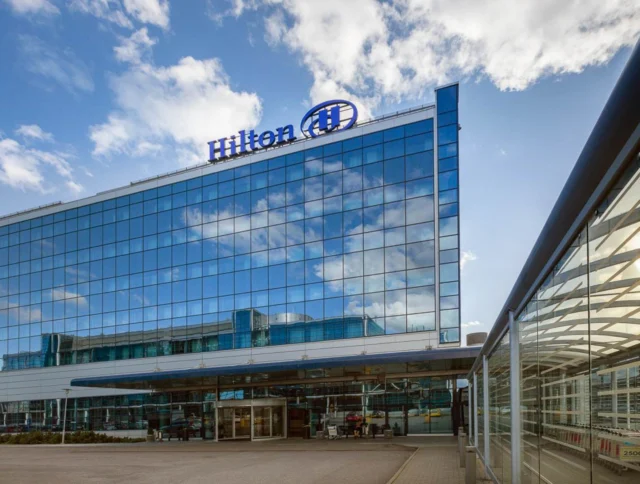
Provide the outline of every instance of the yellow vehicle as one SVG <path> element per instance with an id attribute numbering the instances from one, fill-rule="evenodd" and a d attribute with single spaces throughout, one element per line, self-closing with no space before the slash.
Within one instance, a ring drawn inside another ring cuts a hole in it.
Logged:
<path id="1" fill-rule="evenodd" d="M 420 416 L 429 417 L 441 417 L 442 415 L 441 410 L 439 409 L 432 409 L 428 410 L 426 409 L 420 413 Z"/>

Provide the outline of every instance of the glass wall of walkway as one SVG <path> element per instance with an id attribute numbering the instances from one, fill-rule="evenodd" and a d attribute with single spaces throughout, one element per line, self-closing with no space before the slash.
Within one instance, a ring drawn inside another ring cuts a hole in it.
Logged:
<path id="1" fill-rule="evenodd" d="M 490 456 L 495 477 L 502 483 L 511 483 L 511 413 L 519 409 L 512 407 L 510 392 L 511 371 L 518 371 L 520 381 L 521 471 L 527 482 L 610 482 L 612 475 L 615 482 L 640 482 L 640 289 L 640 162 L 636 159 L 562 257 L 487 358 L 488 382 L 477 376 L 479 408 L 478 421 L 479 453 Z M 519 345 L 518 367 L 510 366 L 511 344 L 515 336 Z M 484 448 L 487 442 L 485 428 L 489 431 L 489 448 Z M 486 396 L 482 394 L 488 383 L 489 392 Z"/>
<path id="2" fill-rule="evenodd" d="M 532 483 L 567 484 L 640 482 L 640 152 L 640 127 L 637 109 L 633 112 L 625 106 L 640 77 L 640 54 L 637 48 L 595 129 L 488 339 L 469 377 L 472 382 L 471 440 L 493 480 L 503 484 Z"/>

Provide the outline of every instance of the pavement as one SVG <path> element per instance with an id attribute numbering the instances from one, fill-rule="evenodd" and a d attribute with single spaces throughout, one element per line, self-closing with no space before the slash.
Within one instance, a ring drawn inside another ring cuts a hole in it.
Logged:
<path id="1" fill-rule="evenodd" d="M 0 446 L 0 481 L 15 484 L 42 482 L 50 484 L 105 484 L 126 482 L 146 484 L 169 483 L 194 484 L 216 482 L 232 484 L 273 483 L 282 484 L 323 484 L 327 483 L 372 484 L 456 484 L 464 482 L 464 470 L 459 469 L 455 437 L 406 437 L 389 440 L 380 439 L 324 441 L 308 440 L 280 440 L 256 442 L 174 442 L 130 444 L 116 444 Z"/>
<path id="2" fill-rule="evenodd" d="M 387 484 L 465 484 L 465 468 L 461 468 L 459 456 L 457 449 L 457 437 L 431 437 L 412 443 L 417 449 L 401 470 Z M 491 482 L 484 473 L 482 466 L 478 461 L 476 465 L 476 482 Z"/>

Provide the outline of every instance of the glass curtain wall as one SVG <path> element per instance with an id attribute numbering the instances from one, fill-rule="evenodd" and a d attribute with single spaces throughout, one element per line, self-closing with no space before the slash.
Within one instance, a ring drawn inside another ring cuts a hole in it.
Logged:
<path id="1" fill-rule="evenodd" d="M 638 482 L 640 473 L 640 289 L 640 160 L 636 158 L 576 238 L 517 319 L 519 327 L 521 395 L 521 482 L 569 483 Z M 509 382 L 508 333 L 489 358 L 490 388 L 489 402 L 491 415 L 491 463 L 495 476 L 503 483 L 510 482 L 509 468 L 504 462 L 509 456 L 509 413 L 518 409 L 510 408 L 504 389 Z M 478 373 L 479 414 L 482 409 L 482 375 Z M 478 447 L 483 454 L 482 419 L 480 419 Z M 501 463 L 499 446 L 503 449 Z"/>
<path id="2" fill-rule="evenodd" d="M 439 272 L 440 294 L 439 304 L 440 318 L 440 343 L 458 342 L 460 338 L 460 290 L 459 243 L 459 203 L 458 148 L 458 84 L 437 90 L 438 158 L 438 202 L 439 224 Z"/>
<path id="3" fill-rule="evenodd" d="M 0 227 L 0 350 L 3 371 L 28 368 L 370 336 L 436 330 L 435 271 L 434 146 L 433 119 L 422 121 L 81 207 Z M 457 87 L 439 102 L 439 178 L 441 318 L 441 341 L 459 342 L 459 319 L 457 183 Z"/>

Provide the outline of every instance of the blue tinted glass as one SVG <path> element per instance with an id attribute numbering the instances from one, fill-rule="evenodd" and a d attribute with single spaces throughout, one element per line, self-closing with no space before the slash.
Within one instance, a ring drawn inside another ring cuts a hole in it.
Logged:
<path id="1" fill-rule="evenodd" d="M 456 125 L 450 125 L 438 129 L 438 144 L 443 145 L 457 142 L 457 138 L 458 126 Z"/>
<path id="2" fill-rule="evenodd" d="M 458 98 L 458 85 L 454 85 L 449 87 L 440 89 L 436 92 L 437 104 L 437 108 L 438 114 L 447 112 L 457 110 Z"/>
<path id="3" fill-rule="evenodd" d="M 452 111 L 447 113 L 441 114 L 438 117 L 438 123 L 440 127 L 445 126 L 451 124 L 457 124 L 458 122 L 458 112 L 456 111 Z"/>
<path id="4" fill-rule="evenodd" d="M 452 158 L 448 158 L 439 160 L 438 164 L 438 168 L 439 172 L 442 172 L 457 169 L 458 165 L 458 158 L 456 157 L 450 157 Z"/>
<path id="5" fill-rule="evenodd" d="M 404 127 L 402 126 L 401 126 L 389 129 L 383 131 L 383 138 L 386 143 L 388 141 L 400 139 L 404 137 Z"/>
<path id="6" fill-rule="evenodd" d="M 277 157 L 279 158 L 274 158 L 269 160 L 268 163 L 269 170 L 273 170 L 279 168 L 281 168 L 285 166 L 285 157 Z"/>
<path id="7" fill-rule="evenodd" d="M 325 156 L 329 156 L 338 154 L 342 153 L 342 142 L 336 142 L 338 143 L 327 144 L 329 145 L 324 145 L 323 150 L 324 157 Z"/>
<path id="8" fill-rule="evenodd" d="M 251 171 L 252 174 L 261 173 L 267 171 L 269 168 L 268 163 L 268 159 L 263 161 L 253 163 L 250 165 Z"/>
<path id="9" fill-rule="evenodd" d="M 347 152 L 353 150 L 358 149 L 362 147 L 362 137 L 355 137 L 350 139 L 342 141 L 342 146 L 343 152 Z"/>
<path id="10" fill-rule="evenodd" d="M 308 161 L 322 158 L 323 154 L 323 148 L 322 146 L 310 149 L 304 151 L 304 161 Z M 289 156 L 288 154 L 287 160 L 287 164 L 290 164 L 289 159 L 290 154 Z"/>
<path id="11" fill-rule="evenodd" d="M 428 120 L 218 172 L 0 228 L 0 291 L 8 294 L 2 304 L 28 308 L 16 312 L 16 351 L 38 331 L 85 332 L 86 337 L 136 334 L 149 343 L 136 342 L 117 348 L 108 346 L 74 351 L 75 361 L 101 361 L 111 353 L 139 357 L 364 336 L 364 308 L 382 308 L 366 324 L 368 335 L 435 329 L 434 311 L 405 315 L 398 308 L 414 306 L 416 291 L 433 285 L 435 221 L 433 193 L 433 119 Z M 439 203 L 442 277 L 456 277 L 458 262 L 457 122 L 456 111 L 440 115 Z M 197 328 L 192 337 L 158 341 L 157 330 Z M 443 311 L 458 310 L 457 292 L 448 291 L 439 300 Z M 35 304 L 47 328 L 30 319 Z M 60 299 L 59 294 L 78 294 L 74 298 Z M 37 336 L 33 348 L 42 343 Z"/>
<path id="12" fill-rule="evenodd" d="M 217 183 L 217 173 L 214 173 L 206 175 L 203 178 L 203 186 L 213 185 L 211 184 Z M 161 193 L 157 194 L 160 195 L 160 194 Z"/>
<path id="13" fill-rule="evenodd" d="M 439 159 L 447 158 L 457 156 L 458 152 L 458 143 L 450 143 L 452 144 L 443 145 L 438 147 L 438 155 Z"/>
<path id="14" fill-rule="evenodd" d="M 238 167 L 233 170 L 234 172 L 234 177 L 237 178 L 245 177 L 251 174 L 251 169 L 250 165 L 246 165 L 244 166 Z"/>
<path id="15" fill-rule="evenodd" d="M 383 141 L 383 133 L 381 132 L 376 132 L 363 136 L 362 139 L 362 146 L 365 147 L 373 145 L 382 143 Z"/>
<path id="16" fill-rule="evenodd" d="M 220 172 L 218 172 L 218 183 L 227 182 L 234 179 L 234 171 L 230 169 L 229 170 L 225 170 Z"/>
<path id="17" fill-rule="evenodd" d="M 405 126 L 405 136 L 410 137 L 419 134 L 433 131 L 433 118 L 432 118 L 410 124 Z"/>

